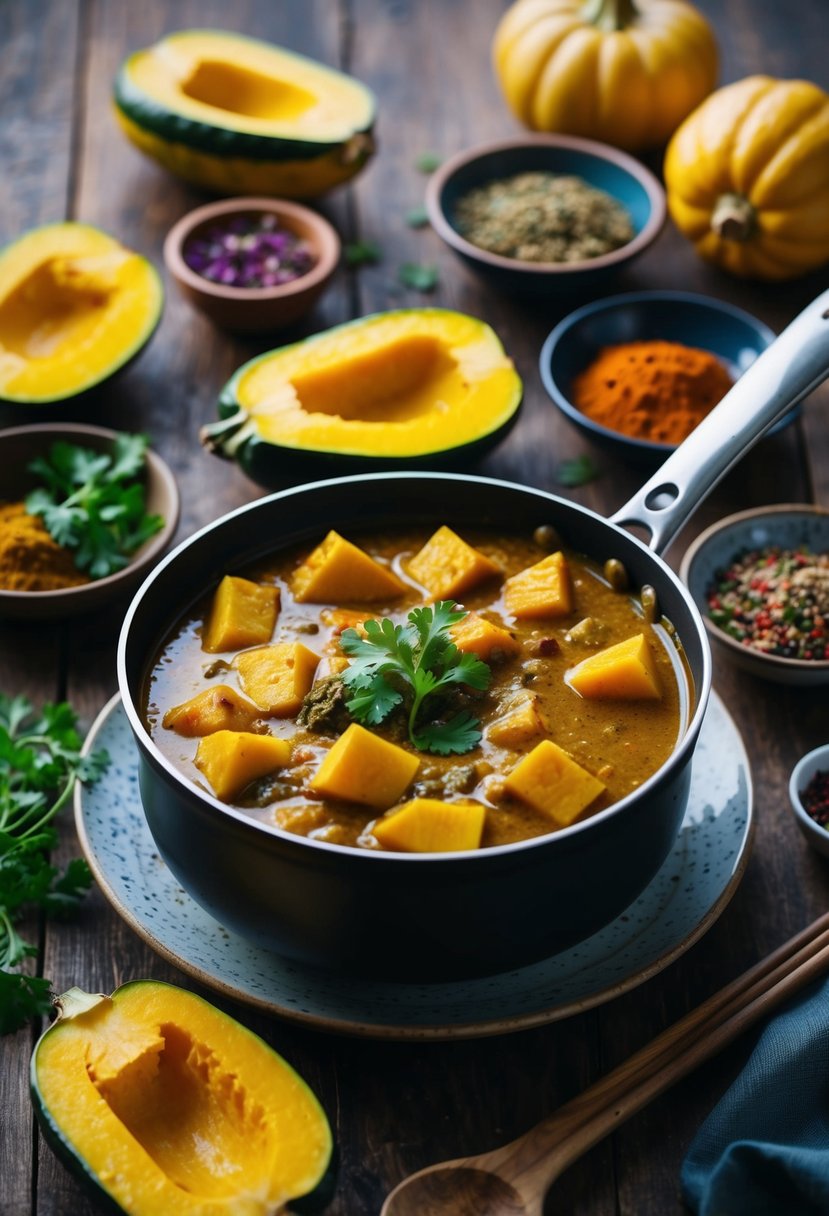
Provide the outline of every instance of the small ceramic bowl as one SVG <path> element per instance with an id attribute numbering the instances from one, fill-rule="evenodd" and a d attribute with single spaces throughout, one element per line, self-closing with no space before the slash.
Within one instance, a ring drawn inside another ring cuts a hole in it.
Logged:
<path id="1" fill-rule="evenodd" d="M 757 318 L 737 307 L 703 295 L 674 291 L 656 291 L 621 294 L 599 300 L 573 311 L 551 330 L 540 353 L 540 373 L 545 389 L 556 407 L 592 441 L 639 465 L 659 465 L 677 445 L 630 437 L 605 427 L 583 414 L 573 400 L 573 383 L 605 347 L 637 341 L 664 340 L 710 351 L 720 360 L 735 381 L 774 340 L 774 332 Z M 773 433 L 792 422 L 801 410 L 798 405 L 770 429 Z"/>
<path id="2" fill-rule="evenodd" d="M 95 610 L 133 590 L 167 548 L 177 528 L 180 508 L 179 492 L 172 471 L 158 455 L 148 449 L 145 460 L 146 488 L 146 508 L 149 513 L 160 514 L 164 520 L 163 528 L 145 542 L 123 569 L 113 574 L 75 587 L 46 591 L 16 591 L 0 589 L 0 616 L 10 618 L 43 619 L 60 619 Z M 2 484 L 2 501 L 17 502 L 39 483 L 35 475 L 28 471 L 29 464 L 36 458 L 47 456 L 54 442 L 63 441 L 102 452 L 110 449 L 117 432 L 99 427 L 77 424 L 38 424 L 0 431 L 0 467 L 3 471 Z"/>
<path id="3" fill-rule="evenodd" d="M 457 154 L 440 167 L 429 180 L 426 192 L 426 207 L 433 229 L 470 269 L 498 290 L 549 298 L 593 290 L 606 284 L 618 270 L 643 252 L 656 238 L 665 222 L 666 208 L 664 190 L 652 173 L 630 155 L 602 143 L 561 135 L 539 135 L 485 144 Z M 492 253 L 469 242 L 458 230 L 456 216 L 457 201 L 475 187 L 527 171 L 539 171 L 576 176 L 615 197 L 629 212 L 636 235 L 621 248 L 594 258 L 569 263 L 522 261 Z"/>
<path id="4" fill-rule="evenodd" d="M 790 779 L 789 788 L 790 801 L 797 823 L 810 845 L 823 855 L 829 857 L 829 830 L 818 823 L 807 813 L 802 801 L 802 794 L 816 773 L 820 772 L 829 773 L 829 742 L 814 749 L 801 758 L 795 766 Z"/>
<path id="5" fill-rule="evenodd" d="M 829 660 L 801 660 L 770 655 L 740 643 L 712 621 L 708 615 L 707 591 L 740 553 L 769 546 L 791 549 L 805 544 L 814 553 L 829 552 L 829 509 L 808 504 L 782 504 L 745 511 L 726 517 L 702 532 L 688 548 L 681 563 L 680 575 L 701 613 L 716 653 L 733 661 L 738 667 L 758 677 L 780 683 L 804 686 L 817 686 L 829 683 Z"/>
<path id="6" fill-rule="evenodd" d="M 296 203 L 264 197 L 247 197 L 230 199 L 201 206 L 183 216 L 168 233 L 164 246 L 164 260 L 169 272 L 185 297 L 220 327 L 236 332 L 256 333 L 278 330 L 294 323 L 308 313 L 327 286 L 338 265 L 341 248 L 340 238 L 330 223 L 315 211 Z M 230 286 L 212 281 L 190 268 L 184 258 L 185 244 L 234 217 L 272 215 L 280 228 L 289 230 L 312 247 L 315 261 L 311 269 L 293 280 L 273 286 L 257 288 Z"/>

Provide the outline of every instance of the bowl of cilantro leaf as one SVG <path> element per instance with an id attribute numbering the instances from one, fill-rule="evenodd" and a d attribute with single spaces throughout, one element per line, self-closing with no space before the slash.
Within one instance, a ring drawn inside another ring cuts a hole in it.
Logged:
<path id="1" fill-rule="evenodd" d="M 180 507 L 178 490 L 171 469 L 149 447 L 147 437 L 87 425 L 47 423 L 7 429 L 0 433 L 0 466 L 4 471 L 0 513 L 0 616 L 33 619 L 58 619 L 93 610 L 132 591 L 164 551 L 176 531 Z"/>

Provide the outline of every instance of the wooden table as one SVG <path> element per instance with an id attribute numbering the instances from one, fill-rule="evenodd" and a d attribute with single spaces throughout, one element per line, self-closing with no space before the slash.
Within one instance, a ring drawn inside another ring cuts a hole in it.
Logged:
<path id="1" fill-rule="evenodd" d="M 384 259 L 375 266 L 343 271 L 308 326 L 311 330 L 391 307 L 435 303 L 480 315 L 497 329 L 527 385 L 522 419 L 507 441 L 481 465 L 482 472 L 555 489 L 558 464 L 587 450 L 583 439 L 548 405 L 536 370 L 539 345 L 565 307 L 516 304 L 479 285 L 448 255 L 433 232 L 406 227 L 405 212 L 420 203 L 425 183 L 414 162 L 425 150 L 444 154 L 517 130 L 495 87 L 487 49 L 503 0 L 282 0 L 211 1 L 9 0 L 0 9 L 0 240 L 38 224 L 70 218 L 98 224 L 161 265 L 161 241 L 173 221 L 202 199 L 135 153 L 117 131 L 110 105 L 111 82 L 122 57 L 171 30 L 193 26 L 230 28 L 272 40 L 346 69 L 369 84 L 379 96 L 379 154 L 357 183 L 320 204 L 347 240 L 370 237 L 381 245 Z M 794 761 L 829 735 L 826 695 L 758 682 L 718 662 L 715 685 L 743 733 L 755 784 L 756 840 L 743 882 L 716 924 L 687 953 L 648 982 L 587 1013 L 498 1039 L 436 1043 L 370 1041 L 322 1034 L 204 992 L 274 1044 L 308 1078 L 330 1112 L 340 1153 L 340 1181 L 331 1216 L 370 1216 L 402 1175 L 436 1160 L 493 1147 L 529 1127 L 823 910 L 829 898 L 827 866 L 804 845 L 788 811 L 786 785 Z M 149 349 L 123 377 L 85 400 L 48 411 L 2 413 L 2 425 L 55 418 L 147 431 L 178 477 L 183 499 L 180 537 L 261 492 L 236 469 L 202 452 L 197 428 L 214 416 L 216 393 L 239 363 L 273 343 L 241 342 L 213 329 L 171 290 L 161 328 Z M 679 1211 L 678 1168 L 694 1132 L 743 1061 L 749 1045 L 745 1039 L 632 1120 L 563 1176 L 549 1211 L 666 1216 Z M 108 613 L 59 625 L 0 623 L 0 687 L 36 700 L 70 698 L 86 727 L 116 688 L 114 656 L 120 613 Z M 39 1028 L 34 1026 L 0 1042 L 0 1210 L 7 1216 L 87 1215 L 96 1210 L 33 1132 L 27 1085 L 28 1056 Z M 755 73 L 805 77 L 827 87 L 825 14 L 816 0 L 700 0 L 720 35 L 725 82 Z M 688 538 L 722 514 L 764 502 L 829 501 L 829 397 L 814 393 L 799 423 L 751 452 L 705 504 L 668 554 L 675 565 Z M 197 985 L 153 953 L 94 891 L 73 922 L 42 927 L 38 966 L 60 992 L 73 984 L 103 992 L 137 976 Z M 656 246 L 616 283 L 619 290 L 684 287 L 736 302 L 779 329 L 827 284 L 825 271 L 784 286 L 741 283 L 703 265 L 669 223 Z M 596 452 L 602 475 L 582 488 L 560 491 L 606 514 L 628 499 L 640 477 Z M 439 264 L 440 284 L 428 297 L 399 285 L 396 268 L 406 260 Z M 61 854 L 71 857 L 79 849 L 69 818 L 63 825 Z"/>

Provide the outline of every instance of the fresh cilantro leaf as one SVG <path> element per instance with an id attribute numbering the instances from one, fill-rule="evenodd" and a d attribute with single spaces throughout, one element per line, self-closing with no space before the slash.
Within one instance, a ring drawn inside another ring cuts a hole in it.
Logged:
<path id="1" fill-rule="evenodd" d="M 0 1034 L 12 1031 L 48 1008 L 49 980 L 20 973 L 18 966 L 38 950 L 22 938 L 14 926 L 25 908 L 37 907 L 49 914 L 63 914 L 75 905 L 91 882 L 91 873 L 83 860 L 71 861 L 62 875 L 49 862 L 48 855 L 58 841 L 52 822 L 71 797 L 77 780 L 92 782 L 102 774 L 109 760 L 103 750 L 83 757 L 74 711 L 67 703 L 45 704 L 38 712 L 27 699 L 0 694 Z"/>
<path id="2" fill-rule="evenodd" d="M 144 435 L 118 434 L 111 453 L 100 453 L 64 442 L 53 443 L 47 459 L 39 458 L 28 467 L 44 484 L 30 492 L 25 501 L 27 512 L 40 517 L 53 539 L 64 548 L 71 549 L 76 567 L 94 579 L 104 577 L 124 567 L 139 546 L 163 526 L 163 518 L 145 511 L 145 488 L 139 477 L 143 468 L 148 441 Z"/>
<path id="3" fill-rule="evenodd" d="M 382 256 L 380 247 L 377 242 L 367 239 L 349 243 L 344 246 L 344 255 L 347 266 L 356 267 L 366 264 L 375 264 L 379 262 Z"/>
<path id="4" fill-rule="evenodd" d="M 425 723 L 417 732 L 417 746 L 421 749 L 443 755 L 452 754 L 463 754 L 473 749 L 480 742 L 481 732 L 478 721 L 467 712 L 463 711 L 450 718 L 447 722 Z"/>
<path id="5" fill-rule="evenodd" d="M 433 265 L 423 265 L 407 262 L 400 266 L 398 274 L 400 281 L 406 287 L 425 292 L 431 291 L 436 287 L 439 277 L 438 268 Z"/>
<path id="6" fill-rule="evenodd" d="M 559 484 L 566 486 L 579 486 L 592 480 L 598 475 L 598 471 L 588 455 L 584 454 L 576 458 L 562 461 L 557 469 L 557 480 Z"/>
<path id="7" fill-rule="evenodd" d="M 468 615 L 451 601 L 438 601 L 432 606 L 414 608 L 409 612 L 406 624 L 396 624 L 389 618 L 364 621 L 362 634 L 354 629 L 343 630 L 340 646 L 351 661 L 341 677 L 351 696 L 346 705 L 356 721 L 376 725 L 385 720 L 394 708 L 402 705 L 406 711 L 409 739 L 417 749 L 446 754 L 471 750 L 480 740 L 479 723 L 465 710 L 446 721 L 418 722 L 424 703 L 438 691 L 459 684 L 483 690 L 488 686 L 491 674 L 488 666 L 475 655 L 460 653 L 450 634 L 451 627 Z"/>
<path id="8" fill-rule="evenodd" d="M 424 206 L 418 206 L 408 210 L 405 215 L 405 221 L 408 226 L 412 228 L 421 228 L 426 227 L 429 223 L 429 218 L 427 210 Z"/>
<path id="9" fill-rule="evenodd" d="M 434 152 L 428 151 L 418 155 L 415 161 L 415 168 L 420 172 L 427 174 L 434 172 L 442 163 L 442 157 Z"/>

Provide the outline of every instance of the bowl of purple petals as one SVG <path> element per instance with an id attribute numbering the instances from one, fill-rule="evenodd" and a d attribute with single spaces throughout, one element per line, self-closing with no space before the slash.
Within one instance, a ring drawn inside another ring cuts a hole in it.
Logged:
<path id="1" fill-rule="evenodd" d="M 295 322 L 311 309 L 337 269 L 342 244 L 336 231 L 323 216 L 300 204 L 277 199 L 251 197 L 229 199 L 201 206 L 183 216 L 168 233 L 164 247 L 164 263 L 184 296 L 219 326 L 236 332 L 252 333 L 280 329 Z"/>

